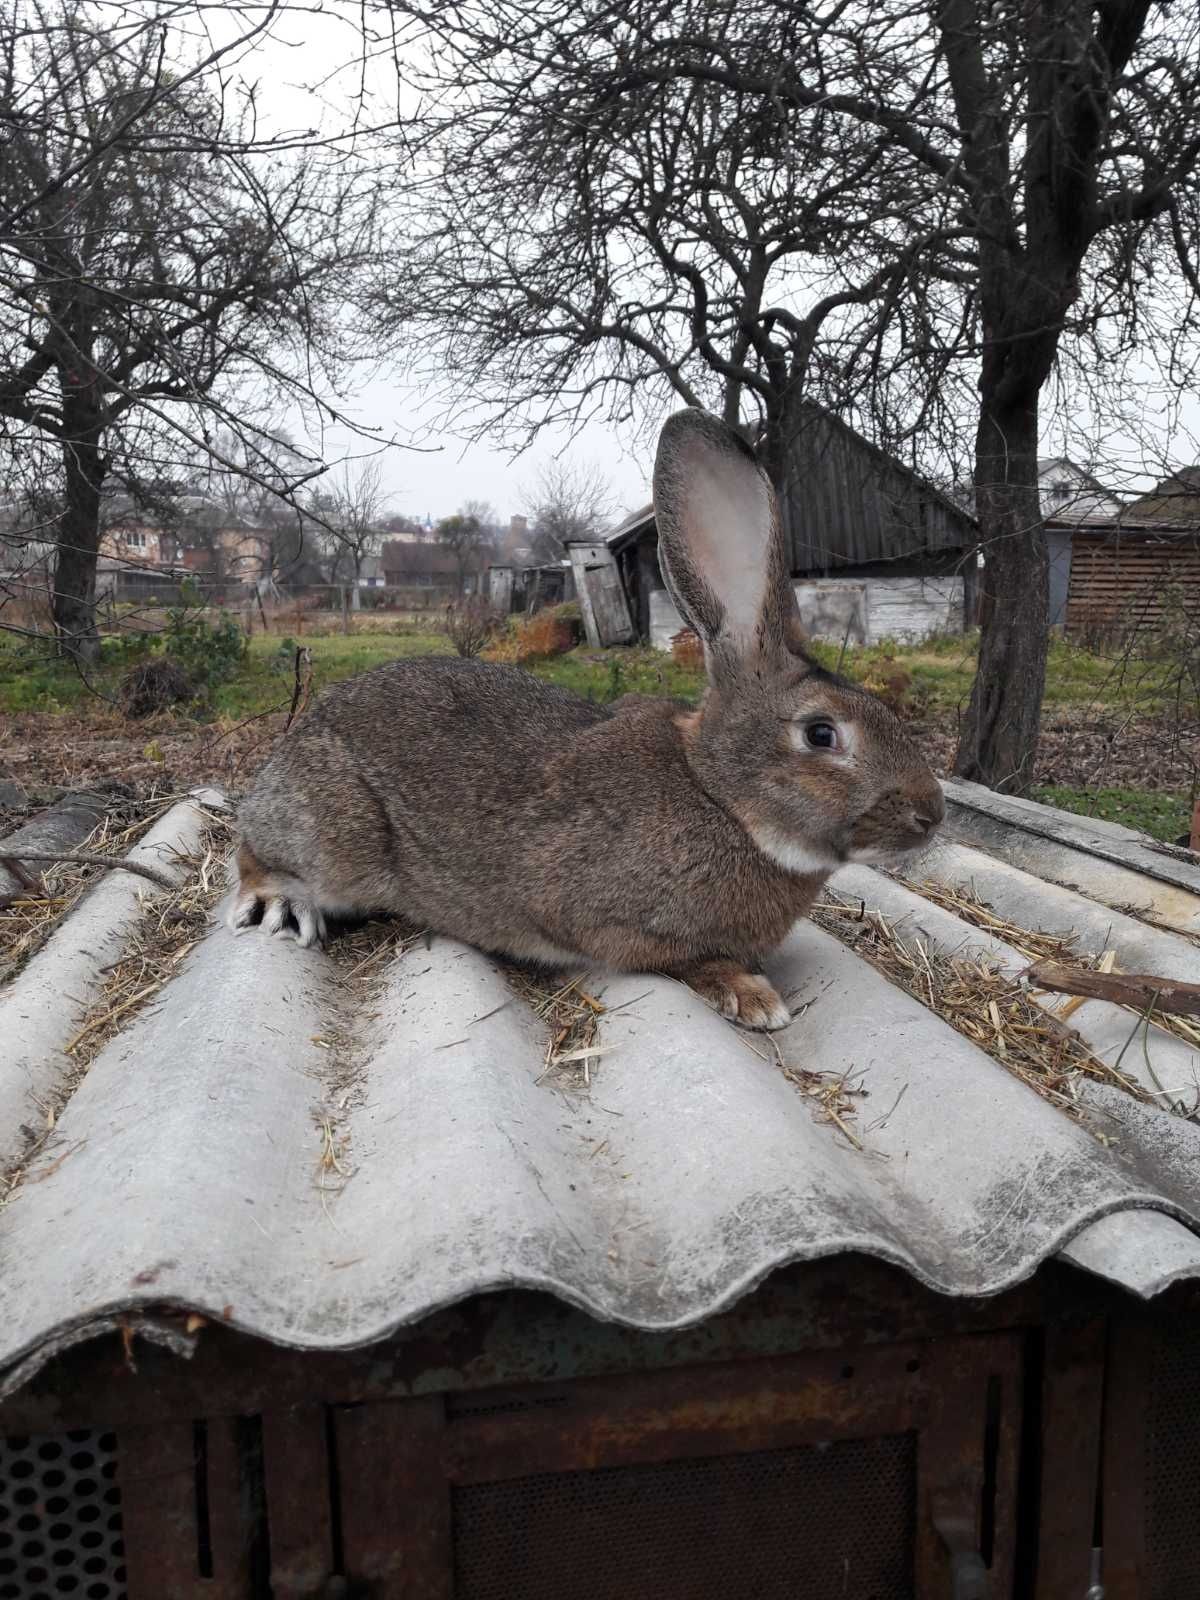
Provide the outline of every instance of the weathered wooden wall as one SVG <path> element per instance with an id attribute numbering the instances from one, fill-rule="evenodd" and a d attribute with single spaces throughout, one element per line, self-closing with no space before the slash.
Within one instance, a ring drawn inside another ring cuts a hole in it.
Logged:
<path id="1" fill-rule="evenodd" d="M 845 567 L 965 550 L 975 544 L 978 532 L 971 517 L 933 487 L 818 406 L 807 407 L 793 446 L 793 472 L 781 498 L 781 514 L 791 542 L 793 573 L 820 575 Z"/>
<path id="2" fill-rule="evenodd" d="M 1094 629 L 1120 631 L 1161 628 L 1181 605 L 1193 617 L 1200 616 L 1200 533 L 1180 536 L 1134 535 L 1120 529 L 1112 534 L 1076 533 L 1073 538 L 1066 620 L 1067 632 L 1082 633 Z"/>
<path id="3" fill-rule="evenodd" d="M 604 542 L 595 544 L 570 546 L 570 555 L 576 590 L 589 642 L 594 648 L 632 643 L 636 636 L 628 602 L 614 554 Z"/>

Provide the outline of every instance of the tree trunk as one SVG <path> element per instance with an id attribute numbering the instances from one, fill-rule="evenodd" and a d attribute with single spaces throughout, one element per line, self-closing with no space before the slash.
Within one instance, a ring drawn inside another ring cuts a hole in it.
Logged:
<path id="1" fill-rule="evenodd" d="M 1033 783 L 1047 651 L 1049 561 L 1039 498 L 1037 463 L 1038 423 L 1036 398 L 1004 409 L 987 392 L 990 374 L 985 360 L 981 416 L 976 445 L 976 506 L 985 564 L 980 578 L 983 612 L 979 662 L 955 763 L 955 774 L 1008 793 L 1024 794 Z"/>
<path id="2" fill-rule="evenodd" d="M 96 624 L 96 580 L 100 533 L 101 491 L 106 469 L 99 428 L 93 419 L 72 415 L 73 408 L 67 406 L 64 413 L 68 437 L 63 447 L 65 489 L 63 511 L 58 523 L 53 610 L 53 619 L 61 652 L 91 666 L 99 660 L 100 642 Z"/>

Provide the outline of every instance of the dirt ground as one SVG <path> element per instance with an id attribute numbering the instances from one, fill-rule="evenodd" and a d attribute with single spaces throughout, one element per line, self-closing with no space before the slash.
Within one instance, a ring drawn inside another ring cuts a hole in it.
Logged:
<path id="1" fill-rule="evenodd" d="M 105 780 L 123 782 L 141 795 L 179 792 L 203 783 L 211 783 L 235 796 L 244 791 L 281 731 L 284 719 L 282 712 L 227 727 L 198 724 L 164 714 L 132 725 L 117 713 L 98 715 L 93 711 L 85 718 L 62 715 L 25 714 L 8 717 L 0 728 L 0 826 L 60 792 Z"/>
<path id="2" fill-rule="evenodd" d="M 1170 726 L 1161 718 L 1116 712 L 1102 719 L 1091 712 L 1049 714 L 1043 723 L 1035 779 L 1036 784 L 1077 788 L 1114 787 L 1151 791 L 1188 790 L 1200 759 L 1200 721 Z M 944 776 L 951 771 L 958 733 L 935 725 L 919 730 L 933 768 Z"/>
<path id="3" fill-rule="evenodd" d="M 115 711 L 99 714 L 92 708 L 86 718 L 35 713 L 12 715 L 0 727 L 0 826 L 61 791 L 106 779 L 131 784 L 139 794 L 176 792 L 206 781 L 236 796 L 244 790 L 283 728 L 284 714 L 274 713 L 232 725 L 198 724 L 168 713 L 132 724 Z M 1159 718 L 1060 714 L 1047 718 L 1042 735 L 1036 782 L 1079 787 L 1119 786 L 1147 790 L 1188 789 L 1200 750 L 1200 722 L 1167 733 Z M 947 773 L 954 754 L 955 733 L 944 726 L 911 725 L 936 771 Z"/>

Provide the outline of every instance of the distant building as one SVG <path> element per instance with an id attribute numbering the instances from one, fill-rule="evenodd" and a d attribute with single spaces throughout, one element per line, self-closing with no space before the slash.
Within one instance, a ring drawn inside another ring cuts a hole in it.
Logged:
<path id="1" fill-rule="evenodd" d="M 467 558 L 461 591 L 459 581 L 459 564 L 452 550 L 433 539 L 411 540 L 401 538 L 384 543 L 380 558 L 387 588 L 429 591 L 429 603 L 451 603 L 461 592 L 472 593 L 478 588 L 489 554 L 486 550 L 473 551 Z"/>
<path id="2" fill-rule="evenodd" d="M 1122 634 L 1177 625 L 1181 616 L 1200 617 L 1200 466 L 1190 466 L 1162 478 L 1153 491 L 1126 504 L 1107 523 L 1093 518 L 1066 531 L 1047 524 L 1048 540 L 1060 542 L 1052 572 L 1052 619 L 1074 634 L 1107 633 Z"/>
<path id="3" fill-rule="evenodd" d="M 869 644 L 885 637 L 910 641 L 945 631 L 961 631 L 973 615 L 978 529 L 972 516 L 960 504 L 824 409 L 810 403 L 793 446 L 794 469 L 780 507 L 802 619 L 809 635 Z M 632 513 L 602 540 L 573 543 L 568 548 L 589 640 L 593 645 L 623 643 L 642 637 L 665 651 L 683 624 L 662 578 L 653 506 Z"/>

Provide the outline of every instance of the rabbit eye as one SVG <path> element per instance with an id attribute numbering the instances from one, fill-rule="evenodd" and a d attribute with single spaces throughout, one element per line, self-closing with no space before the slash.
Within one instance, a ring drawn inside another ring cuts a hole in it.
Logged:
<path id="1" fill-rule="evenodd" d="M 812 749 L 835 750 L 840 746 L 836 727 L 832 723 L 820 721 L 810 724 L 805 730 L 805 741 Z"/>

